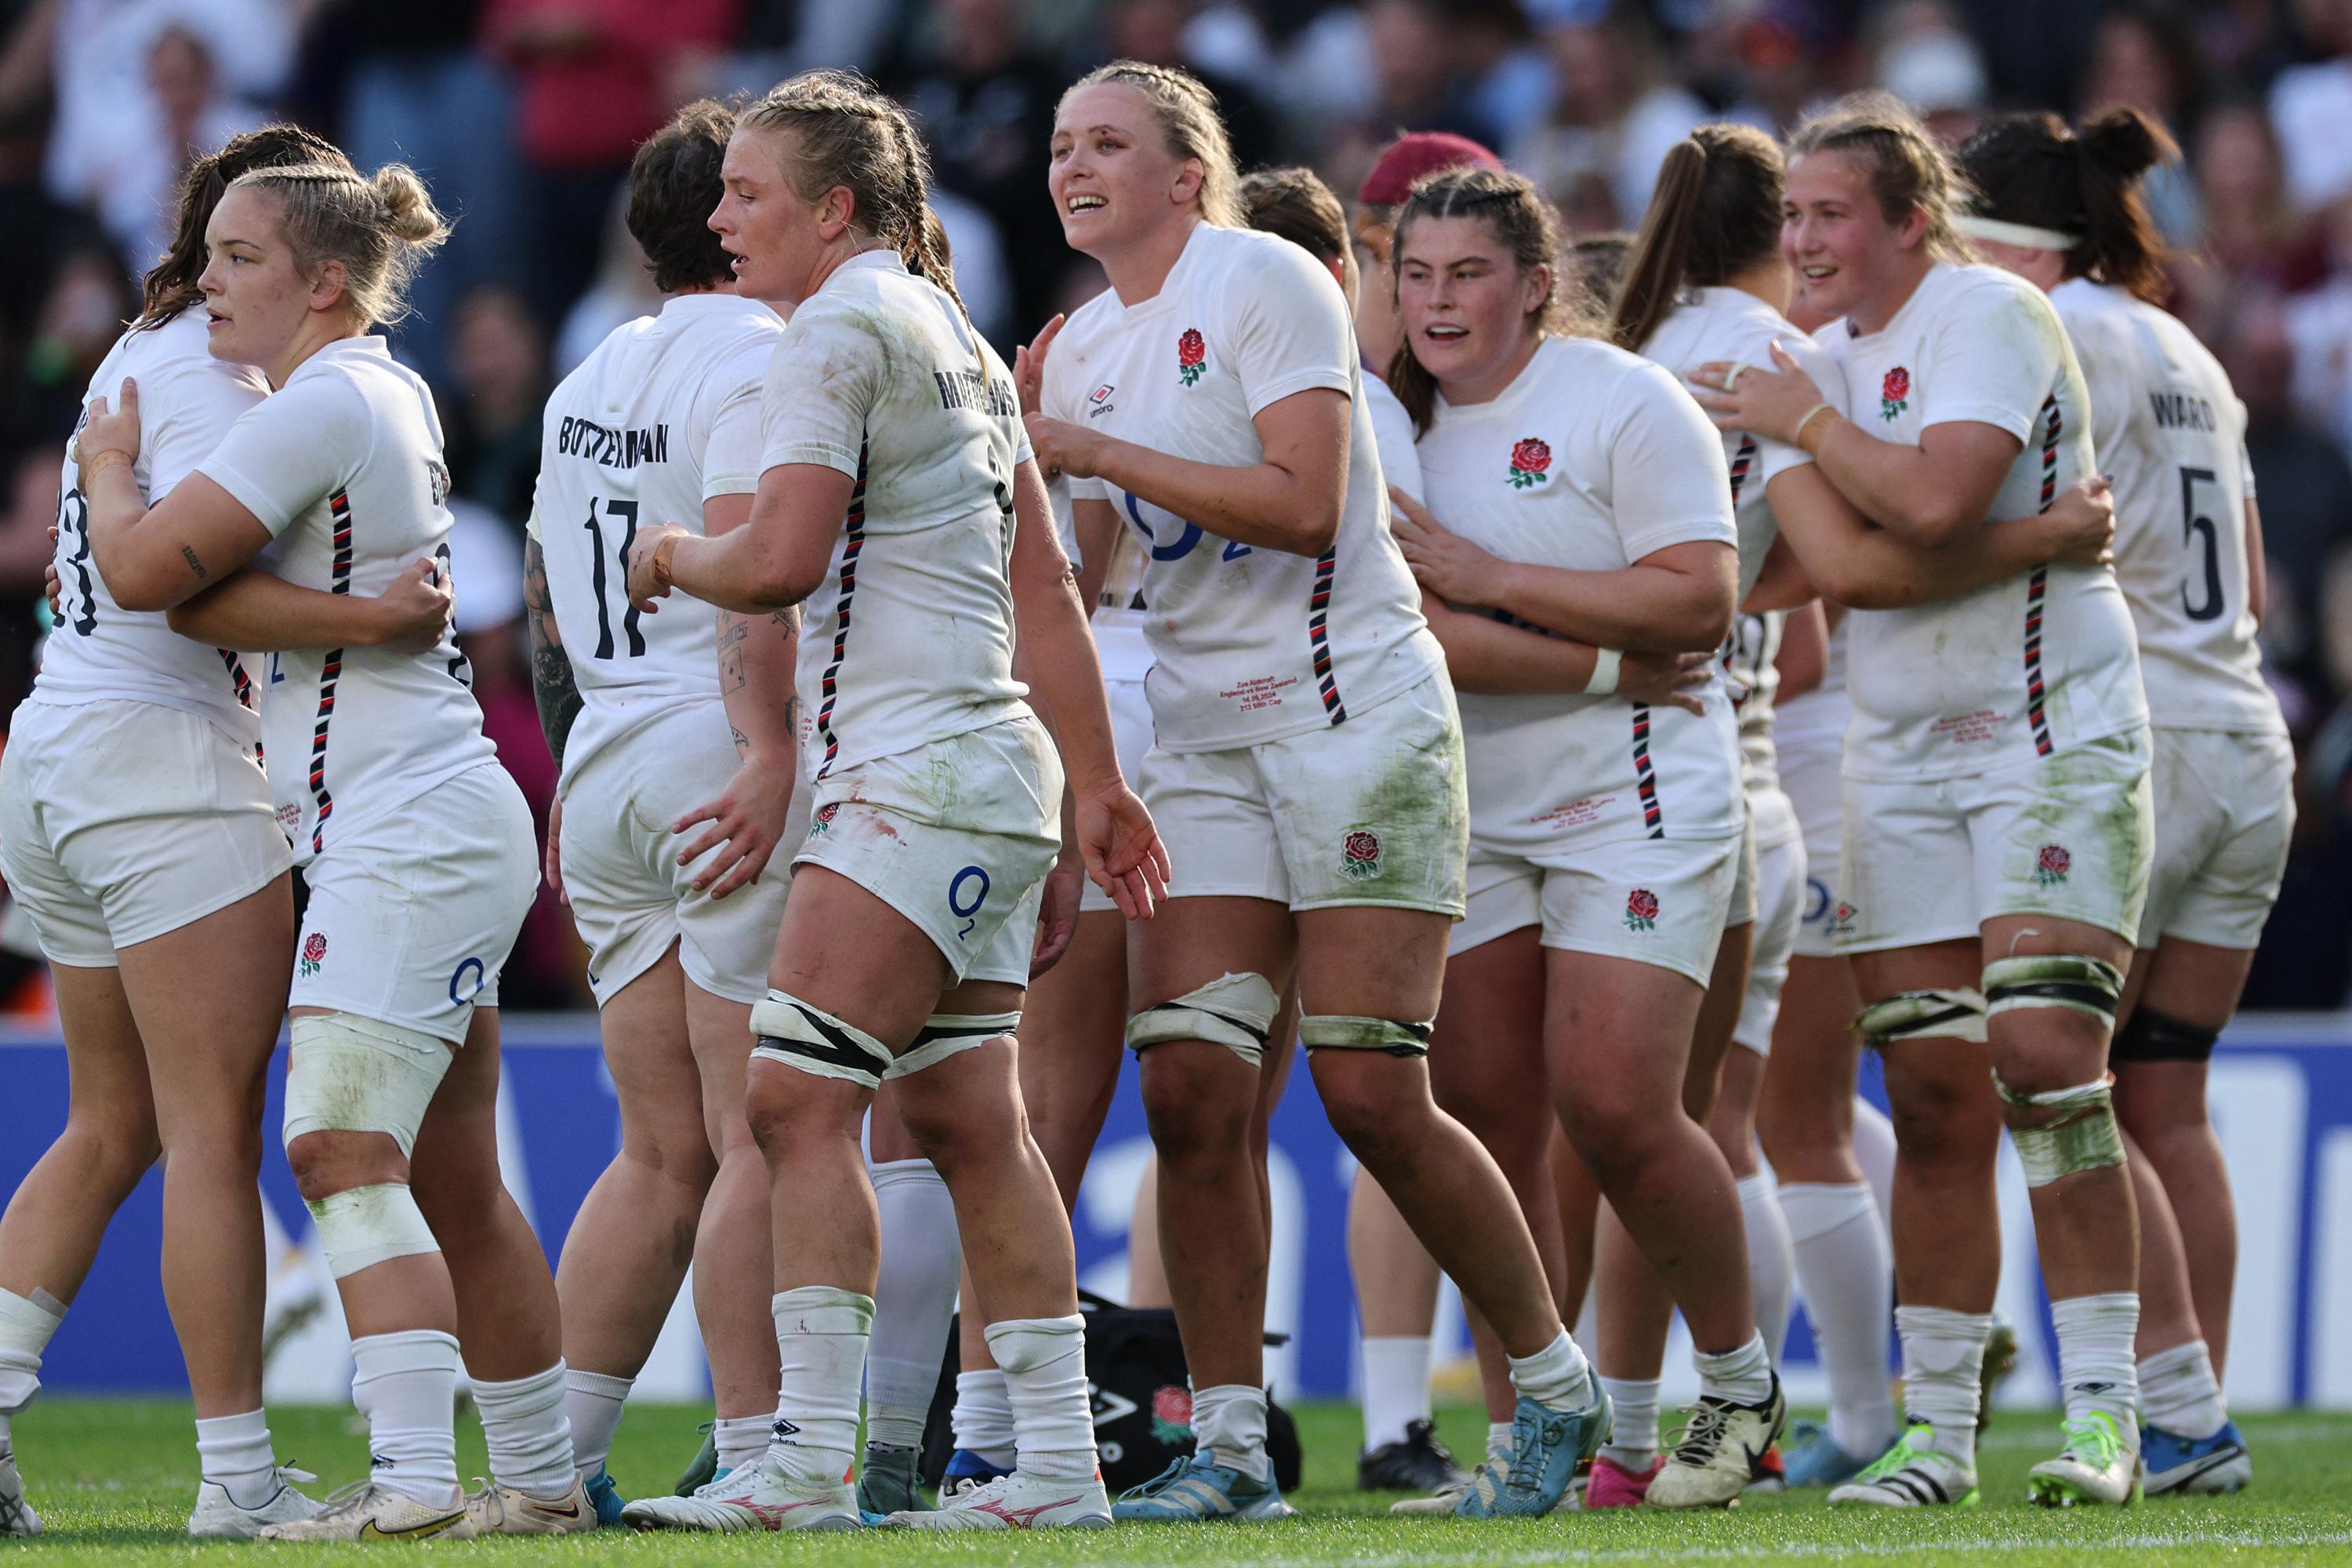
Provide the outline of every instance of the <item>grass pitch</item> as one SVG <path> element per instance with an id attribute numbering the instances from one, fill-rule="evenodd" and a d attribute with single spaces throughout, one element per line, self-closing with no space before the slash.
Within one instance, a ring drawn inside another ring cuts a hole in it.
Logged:
<path id="1" fill-rule="evenodd" d="M 1902 1514 L 1826 1509 L 1821 1491 L 1748 1500 L 1732 1512 L 1696 1515 L 1633 1510 L 1485 1524 L 1387 1517 L 1386 1501 L 1352 1489 L 1358 1417 L 1348 1405 L 1309 1405 L 1297 1412 L 1307 1458 L 1299 1521 L 1255 1526 L 1118 1527 L 1108 1532 L 784 1537 L 603 1534 L 544 1542 L 520 1540 L 326 1547 L 198 1546 L 183 1533 L 195 1482 L 190 1407 L 178 1402 L 47 1399 L 17 1421 L 16 1446 L 48 1533 L 34 1541 L 0 1542 L 0 1562 L 142 1564 L 258 1552 L 274 1564 L 419 1552 L 446 1562 L 679 1564 L 756 1563 L 849 1568 L 1013 1563 L 1055 1568 L 1523 1568 L 1557 1562 L 1782 1564 L 1856 1559 L 1932 1568 L 1994 1563 L 2186 1567 L 2352 1563 L 2352 1415 L 2293 1415 L 2242 1421 L 2256 1457 L 2255 1489 L 2232 1499 L 2156 1500 L 2125 1510 L 2051 1512 L 2022 1502 L 2026 1468 L 2056 1449 L 2054 1417 L 2012 1415 L 1997 1419 L 1981 1457 L 1985 1507 Z M 632 1494 L 663 1489 L 696 1447 L 697 1409 L 634 1408 L 614 1453 L 613 1472 Z M 319 1494 L 362 1473 L 366 1446 L 343 1411 L 288 1408 L 271 1413 L 278 1453 L 321 1475 Z M 1484 1425 L 1475 1411 L 1448 1410 L 1440 1424 L 1457 1454 L 1477 1452 Z M 461 1428 L 460 1469 L 469 1475 L 486 1468 L 478 1427 Z"/>

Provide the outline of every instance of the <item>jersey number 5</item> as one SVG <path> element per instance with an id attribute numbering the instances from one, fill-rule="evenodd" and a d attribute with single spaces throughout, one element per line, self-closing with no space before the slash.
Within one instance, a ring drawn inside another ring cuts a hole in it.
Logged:
<path id="1" fill-rule="evenodd" d="M 2205 622 L 2221 617 L 2225 608 L 2217 527 L 2213 520 L 2200 513 L 2195 491 L 2199 481 L 2212 485 L 2218 478 L 2213 470 L 2183 466 L 2179 468 L 2184 520 L 2184 544 L 2194 548 L 2201 536 L 2201 574 L 2203 580 L 2203 603 L 2198 603 L 2191 595 L 2191 584 L 2199 573 L 2193 564 L 2182 588 L 2183 610 L 2191 621 Z"/>
<path id="2" fill-rule="evenodd" d="M 588 518 L 583 525 L 593 537 L 593 591 L 596 601 L 599 629 L 593 657 L 602 659 L 614 657 L 614 643 L 607 598 L 608 576 L 605 542 L 597 514 L 600 500 L 592 497 Z M 637 526 L 638 502 L 632 500 L 601 501 L 607 519 L 618 520 L 624 528 L 614 554 L 618 564 L 618 581 L 625 585 L 628 557 Z M 641 657 L 648 650 L 640 627 L 640 611 L 629 606 L 621 617 L 630 657 Z"/>

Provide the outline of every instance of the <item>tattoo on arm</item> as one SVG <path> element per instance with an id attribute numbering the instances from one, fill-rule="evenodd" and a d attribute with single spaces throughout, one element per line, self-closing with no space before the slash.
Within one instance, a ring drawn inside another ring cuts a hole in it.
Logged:
<path id="1" fill-rule="evenodd" d="M 744 646 L 750 635 L 751 624 L 746 618 L 723 610 L 718 616 L 718 653 L 722 692 L 740 690 L 749 684 Z"/>
<path id="2" fill-rule="evenodd" d="M 730 733 L 734 744 L 740 754 L 748 755 L 751 750 L 751 742 L 748 736 L 739 728 L 730 724 Z"/>
<path id="3" fill-rule="evenodd" d="M 200 581 L 208 579 L 209 574 L 192 547 L 184 544 L 182 552 L 184 560 Z"/>
<path id="4" fill-rule="evenodd" d="M 572 663 L 564 648 L 553 613 L 541 544 L 535 537 L 525 541 L 524 596 L 530 647 L 534 697 L 550 752 L 561 767 L 568 735 L 583 704 Z"/>

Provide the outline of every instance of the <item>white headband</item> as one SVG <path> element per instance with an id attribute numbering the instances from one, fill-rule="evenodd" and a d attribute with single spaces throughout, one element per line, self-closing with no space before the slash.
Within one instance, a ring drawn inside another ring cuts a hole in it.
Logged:
<path id="1" fill-rule="evenodd" d="M 2026 248 L 2056 251 L 2071 250 L 2080 243 L 2080 237 L 2052 229 L 2007 222 L 1969 215 L 1956 215 L 1952 220 L 1955 227 L 1968 237 L 2011 245 Z"/>

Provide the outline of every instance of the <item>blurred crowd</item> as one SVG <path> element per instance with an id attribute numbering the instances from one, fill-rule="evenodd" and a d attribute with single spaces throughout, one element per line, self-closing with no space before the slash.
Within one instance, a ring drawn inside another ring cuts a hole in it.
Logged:
<path id="1" fill-rule="evenodd" d="M 1045 145 L 1058 91 L 1081 69 L 1117 55 L 1188 67 L 1218 92 L 1243 164 L 1310 163 L 1345 194 L 1399 130 L 1452 130 L 1488 143 L 1544 185 L 1580 236 L 1637 223 L 1663 152 L 1696 122 L 1731 117 L 1780 132 L 1841 90 L 1877 84 L 1904 96 L 1955 142 L 1993 110 L 2135 105 L 2169 127 L 2184 153 L 2148 184 L 2177 261 L 2175 307 L 2220 354 L 2246 404 L 2272 582 L 2263 644 L 2304 762 L 2300 843 L 2246 997 L 2249 1007 L 2337 1007 L 2352 987 L 2352 0 L 0 0 L 0 713 L 28 686 L 47 612 L 39 598 L 62 450 L 82 389 L 134 303 L 134 280 L 162 247 L 184 161 L 249 125 L 290 117 L 332 136 L 363 169 L 396 159 L 415 165 L 457 223 L 452 243 L 427 268 L 395 347 L 437 386 L 456 496 L 459 619 L 491 735 L 543 816 L 555 777 L 534 718 L 520 633 L 520 536 L 531 501 L 545 394 L 611 327 L 656 305 L 617 202 L 634 145 L 686 100 L 752 91 L 812 65 L 855 66 L 910 106 L 929 140 L 962 296 L 1002 350 L 1102 286 L 1093 264 L 1066 249 L 1045 186 Z M 509 1006 L 586 1005 L 567 917 L 544 899 L 505 982 Z"/>

